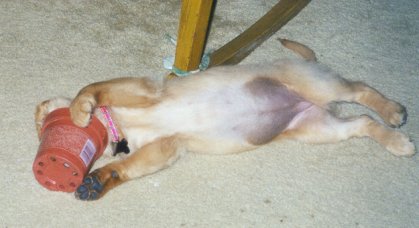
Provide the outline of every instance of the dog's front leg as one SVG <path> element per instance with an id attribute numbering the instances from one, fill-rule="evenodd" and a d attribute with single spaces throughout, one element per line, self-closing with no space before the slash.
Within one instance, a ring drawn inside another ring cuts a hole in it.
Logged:
<path id="1" fill-rule="evenodd" d="M 85 177 L 82 184 L 78 188 L 75 193 L 76 198 L 83 200 L 96 200 L 100 198 L 113 188 L 129 180 L 151 174 L 169 166 L 176 161 L 179 156 L 179 151 L 176 137 L 172 137 L 157 139 L 153 142 L 146 145 L 134 153 L 129 157 L 127 159 L 111 163 L 94 171 Z"/>
<path id="2" fill-rule="evenodd" d="M 121 107 L 144 108 L 151 106 L 157 103 L 160 89 L 157 85 L 147 78 L 119 78 L 112 80 L 94 83 L 87 86 L 82 89 L 71 103 L 70 107 L 70 111 L 73 122 L 80 127 L 85 127 L 89 124 L 92 113 L 97 106 L 116 106 Z"/>

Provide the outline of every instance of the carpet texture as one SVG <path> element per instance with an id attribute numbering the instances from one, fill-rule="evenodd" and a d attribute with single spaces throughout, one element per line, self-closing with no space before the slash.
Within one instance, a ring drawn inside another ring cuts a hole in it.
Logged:
<path id="1" fill-rule="evenodd" d="M 267 146 L 253 152 L 227 156 L 187 155 L 172 167 L 156 174 L 130 182 L 117 188 L 98 201 L 88 203 L 75 200 L 73 194 L 47 191 L 36 182 L 31 169 L 38 145 L 33 122 L 34 107 L 41 101 L 59 95 L 74 97 L 80 88 L 92 82 L 123 76 L 147 76 L 162 78 L 169 72 L 163 68 L 162 59 L 175 53 L 175 47 L 163 37 L 167 34 L 176 36 L 181 1 L 123 0 L 1 0 L 0 5 L 0 138 L 0 168 L 4 173 L 0 181 L 0 227 L 280 227 L 419 227 L 419 157 L 401 158 L 393 156 L 370 139 L 354 139 L 331 145 L 310 145 L 293 142 Z M 316 51 L 319 61 L 350 79 L 364 81 L 406 106 L 409 114 L 408 124 L 399 130 L 409 134 L 414 141 L 419 142 L 419 13 L 419 2 L 415 0 L 353 0 L 349 1 L 313 0 L 298 16 L 244 60 L 242 64 L 270 61 L 279 58 L 298 58 L 283 48 L 275 38 L 282 37 L 302 42 Z M 251 25 L 275 4 L 275 0 L 220 0 L 217 5 L 207 49 L 217 49 Z M 360 112 L 372 114 L 369 110 L 355 105 L 341 105 L 342 116 L 349 116 Z M 94 165 L 99 167 L 108 161 L 104 157 Z"/>

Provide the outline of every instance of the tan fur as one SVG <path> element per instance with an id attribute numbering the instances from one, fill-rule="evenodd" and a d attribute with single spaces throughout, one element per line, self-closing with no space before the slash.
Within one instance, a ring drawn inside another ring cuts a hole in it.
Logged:
<path id="1" fill-rule="evenodd" d="M 179 155 L 179 151 L 176 145 L 176 137 L 168 137 L 159 139 L 145 145 L 128 159 L 125 159 L 118 162 L 110 163 L 99 169 L 94 171 L 91 175 L 95 175 L 104 186 L 106 186 L 101 193 L 103 195 L 113 188 L 125 182 L 137 177 L 148 175 L 170 166 L 174 162 L 175 162 Z"/>
<path id="2" fill-rule="evenodd" d="M 74 124 L 83 127 L 88 125 L 92 114 L 98 105 L 111 106 L 113 118 L 118 122 L 119 129 L 128 140 L 131 154 L 127 159 L 111 163 L 91 173 L 87 178 L 97 178 L 103 188 L 96 197 L 86 199 L 93 200 L 101 197 L 109 190 L 126 181 L 153 173 L 170 165 L 179 158 L 182 150 L 204 153 L 221 154 L 234 153 L 251 150 L 269 142 L 289 139 L 312 143 L 333 143 L 353 137 L 370 137 L 393 154 L 399 156 L 409 156 L 415 153 L 415 146 L 406 135 L 393 129 L 404 124 L 406 115 L 406 109 L 398 103 L 388 99 L 376 90 L 361 82 L 352 82 L 342 78 L 328 69 L 315 63 L 314 52 L 303 45 L 297 45 L 298 52 L 310 61 L 288 60 L 279 61 L 271 65 L 235 66 L 217 67 L 190 77 L 170 80 L 161 85 L 145 78 L 124 78 L 95 83 L 83 88 L 71 103 L 70 110 Z M 221 129 L 238 120 L 249 121 L 247 115 L 228 117 L 239 109 L 247 106 L 257 114 L 264 96 L 270 96 L 269 91 L 284 87 L 294 97 L 305 101 L 289 108 L 295 109 L 297 114 L 283 130 L 283 125 L 274 125 L 249 132 L 249 126 L 239 125 Z M 383 125 L 370 117 L 364 115 L 345 119 L 340 119 L 328 111 L 329 103 L 338 101 L 355 102 L 368 107 L 378 113 L 389 127 Z M 35 119 L 38 132 L 43 118 L 59 104 L 66 103 L 55 99 L 41 103 L 36 109 Z M 292 41 L 290 50 L 295 48 L 297 43 Z M 77 198 L 84 198 L 76 193 Z"/>
<path id="3" fill-rule="evenodd" d="M 283 46 L 297 53 L 306 60 L 316 62 L 317 60 L 317 59 L 315 54 L 316 53 L 306 46 L 302 44 L 291 40 L 283 39 L 279 38 L 278 40 L 280 41 Z"/>

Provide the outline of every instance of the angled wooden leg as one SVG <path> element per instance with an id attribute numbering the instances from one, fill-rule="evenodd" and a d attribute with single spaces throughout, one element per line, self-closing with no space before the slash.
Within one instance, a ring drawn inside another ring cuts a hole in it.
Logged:
<path id="1" fill-rule="evenodd" d="M 216 51 L 211 55 L 209 67 L 213 66 L 231 64 L 237 64 L 246 57 L 256 48 L 294 17 L 311 1 L 309 0 L 280 0 L 273 8 L 254 24 L 241 34 L 231 41 Z M 182 71 L 190 71 L 198 69 L 204 49 L 209 20 L 211 13 L 213 0 L 183 0 L 178 35 L 178 42 L 176 50 L 175 62 L 174 67 Z M 171 73 L 168 78 L 175 77 L 175 74 Z"/>
<path id="2" fill-rule="evenodd" d="M 277 31 L 301 11 L 311 0 L 280 0 L 273 8 L 254 24 L 241 34 L 231 41 L 216 51 L 211 56 L 210 66 L 224 65 L 229 64 L 237 64 L 251 53 L 256 48 Z"/>
<path id="3" fill-rule="evenodd" d="M 183 0 L 182 5 L 180 21 L 178 32 L 178 35 L 174 67 L 185 72 L 198 69 L 204 49 L 210 15 L 211 13 L 213 0 Z"/>

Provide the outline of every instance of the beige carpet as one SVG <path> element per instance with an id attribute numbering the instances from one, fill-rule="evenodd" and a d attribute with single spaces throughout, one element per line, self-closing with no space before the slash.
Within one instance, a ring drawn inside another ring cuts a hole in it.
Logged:
<path id="1" fill-rule="evenodd" d="M 121 0 L 1 0 L 0 5 L 0 136 L 2 177 L 0 181 L 0 227 L 290 227 L 419 227 L 419 158 L 396 158 L 369 139 L 355 139 L 333 145 L 314 146 L 291 142 L 266 147 L 254 152 L 228 156 L 210 156 L 190 154 L 170 168 L 155 175 L 134 181 L 117 188 L 100 201 L 87 203 L 75 200 L 73 194 L 46 191 L 35 181 L 31 168 L 38 144 L 33 124 L 33 110 L 38 102 L 56 95 L 74 96 L 82 86 L 92 82 L 120 76 L 140 76 L 147 75 L 160 78 L 167 74 L 162 63 L 163 58 L 174 54 L 175 47 L 164 39 L 165 34 L 176 35 L 181 0 Z M 363 80 L 407 106 L 409 114 L 408 124 L 401 129 L 419 143 L 419 13 L 419 2 L 415 0 L 354 0 L 348 1 L 314 0 L 297 17 L 249 56 L 244 63 L 263 62 L 282 57 L 296 58 L 293 54 L 281 48 L 276 38 L 281 37 L 297 40 L 310 46 L 317 52 L 320 61 L 353 80 Z M 207 48 L 216 49 L 245 29 L 274 5 L 275 0 L 219 0 Z M 369 111 L 354 105 L 341 107 L 345 115 Z M 103 159 L 95 165 L 99 166 L 107 161 Z"/>

